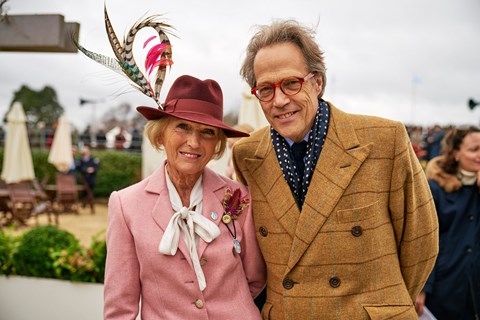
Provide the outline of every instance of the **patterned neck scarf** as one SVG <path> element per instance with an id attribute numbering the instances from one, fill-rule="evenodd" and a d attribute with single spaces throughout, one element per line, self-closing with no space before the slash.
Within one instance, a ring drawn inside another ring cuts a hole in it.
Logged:
<path id="1" fill-rule="evenodd" d="M 304 160 L 305 164 L 304 176 L 302 182 L 299 178 L 292 152 L 286 140 L 275 130 L 271 126 L 270 130 L 272 141 L 279 163 L 282 169 L 283 175 L 296 199 L 300 212 L 303 205 L 313 173 L 325 140 L 328 128 L 329 118 L 329 109 L 327 103 L 319 98 L 319 104 L 314 123 L 311 129 L 308 140 L 306 155 Z"/>

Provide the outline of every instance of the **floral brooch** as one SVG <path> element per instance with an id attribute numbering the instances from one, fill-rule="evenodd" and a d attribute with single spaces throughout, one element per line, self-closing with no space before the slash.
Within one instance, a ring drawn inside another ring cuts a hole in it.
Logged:
<path id="1" fill-rule="evenodd" d="M 224 214 L 223 212 L 222 221 L 225 225 L 233 238 L 233 242 L 235 251 L 239 254 L 241 253 L 241 249 L 240 242 L 236 238 L 236 230 L 235 221 L 238 217 L 249 204 L 249 200 L 246 196 L 242 197 L 240 189 L 235 189 L 233 193 L 228 187 L 223 202 Z M 228 224 L 232 221 L 233 227 L 233 233 Z"/>
<path id="2" fill-rule="evenodd" d="M 233 193 L 228 187 L 223 201 L 224 214 L 222 218 L 223 223 L 228 224 L 233 220 L 231 219 L 236 220 L 243 210 L 247 207 L 249 203 L 249 199 L 245 196 L 246 197 L 241 197 L 241 193 L 240 189 L 236 189 Z"/>

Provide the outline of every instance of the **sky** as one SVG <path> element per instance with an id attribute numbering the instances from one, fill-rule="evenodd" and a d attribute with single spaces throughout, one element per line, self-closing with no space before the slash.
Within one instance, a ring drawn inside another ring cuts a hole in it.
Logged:
<path id="1" fill-rule="evenodd" d="M 254 0 L 230 1 L 192 0 L 150 1 L 146 0 L 110 0 L 105 3 L 118 39 L 123 39 L 124 35 L 137 20 L 148 15 L 161 14 L 161 19 L 173 26 L 177 37 L 170 36 L 174 65 L 168 72 L 160 99 L 164 99 L 172 82 L 181 74 L 189 74 L 202 79 L 216 79 L 224 89 L 224 113 L 238 112 L 243 94 L 248 88 L 239 74 L 246 47 L 257 26 L 271 23 L 273 19 L 293 18 L 317 31 L 316 39 L 324 51 L 327 68 L 327 81 L 324 99 L 347 112 L 381 116 L 409 124 L 432 125 L 437 123 L 443 125 L 480 124 L 480 105 L 472 111 L 467 106 L 468 99 L 480 100 L 480 0 L 362 0 L 273 0 L 268 1 Z M 140 105 L 155 106 L 155 102 L 133 89 L 125 78 L 94 62 L 80 53 L 25 53 L 0 51 L 0 113 L 2 117 L 7 112 L 15 91 L 24 84 L 37 91 L 48 85 L 56 90 L 60 102 L 74 126 L 81 130 L 117 105 L 127 103 L 134 107 Z M 8 0 L 5 6 L 8 14 L 62 14 L 67 22 L 80 22 L 79 42 L 91 51 L 114 57 L 104 27 L 104 0 Z M 135 44 L 143 43 L 149 33 L 137 34 Z M 98 101 L 94 104 L 80 105 L 80 98 Z M 144 54 L 138 49 L 133 53 L 140 57 Z"/>

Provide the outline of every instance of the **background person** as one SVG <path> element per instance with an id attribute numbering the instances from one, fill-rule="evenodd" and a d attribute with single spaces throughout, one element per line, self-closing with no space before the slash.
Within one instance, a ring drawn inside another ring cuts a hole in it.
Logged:
<path id="1" fill-rule="evenodd" d="M 137 315 L 141 297 L 141 319 L 260 319 L 260 313 L 252 300 L 265 286 L 265 268 L 255 235 L 248 190 L 239 183 L 217 174 L 205 166 L 211 159 L 221 157 L 225 149 L 227 137 L 244 137 L 249 135 L 223 124 L 223 98 L 220 86 L 213 80 L 202 80 L 186 75 L 178 78 L 173 84 L 163 105 L 164 110 L 147 107 L 137 107 L 138 111 L 147 119 L 146 133 L 153 147 L 165 149 L 167 159 L 156 172 L 144 180 L 123 190 L 112 193 L 109 202 L 109 217 L 107 233 L 107 255 L 105 281 L 105 319 L 134 319 Z"/>
<path id="2" fill-rule="evenodd" d="M 250 136 L 237 142 L 233 148 L 233 158 L 238 180 L 246 184 L 250 189 L 258 241 L 267 265 L 267 300 L 262 311 L 263 319 L 417 319 L 414 303 L 434 264 L 438 249 L 438 224 L 433 201 L 424 173 L 412 148 L 404 124 L 372 116 L 348 114 L 322 99 L 326 82 L 326 70 L 322 51 L 315 41 L 314 32 L 293 20 L 278 20 L 267 26 L 262 26 L 249 42 L 241 73 L 258 99 L 270 126 L 253 132 Z"/>
<path id="3" fill-rule="evenodd" d="M 92 157 L 89 146 L 84 146 L 81 152 L 81 156 L 76 163 L 77 171 L 81 174 L 89 188 L 93 197 L 96 184 L 96 179 L 97 173 L 100 167 L 100 161 L 97 157 Z M 83 204 L 87 200 L 84 198 L 88 197 L 88 191 L 85 191 L 83 197 Z"/>
<path id="4" fill-rule="evenodd" d="M 440 240 L 439 254 L 433 270 L 421 294 L 417 300 L 420 311 L 426 305 L 437 319 L 480 319 L 480 193 L 478 176 L 480 172 L 480 128 L 473 127 L 453 129 L 445 136 L 443 154 L 431 160 L 427 165 L 426 172 L 432 192 L 439 220 Z"/>

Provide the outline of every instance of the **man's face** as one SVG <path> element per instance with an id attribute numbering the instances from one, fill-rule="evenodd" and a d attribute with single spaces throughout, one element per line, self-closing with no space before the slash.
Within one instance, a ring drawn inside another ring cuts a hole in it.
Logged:
<path id="1" fill-rule="evenodd" d="M 315 77 L 304 82 L 302 88 L 298 94 L 290 96 L 285 95 L 278 86 L 275 89 L 275 94 L 273 99 L 268 102 L 259 101 L 266 117 L 271 126 L 284 137 L 298 142 L 303 139 L 313 124 L 318 106 L 318 97 L 322 88 L 322 83 L 320 77 Z M 292 76 L 296 77 L 303 78 L 311 71 L 307 69 L 302 52 L 296 45 L 287 42 L 269 46 L 259 50 L 254 61 L 254 68 L 257 84 L 267 83 L 271 83 L 275 84 L 284 79 Z"/>

